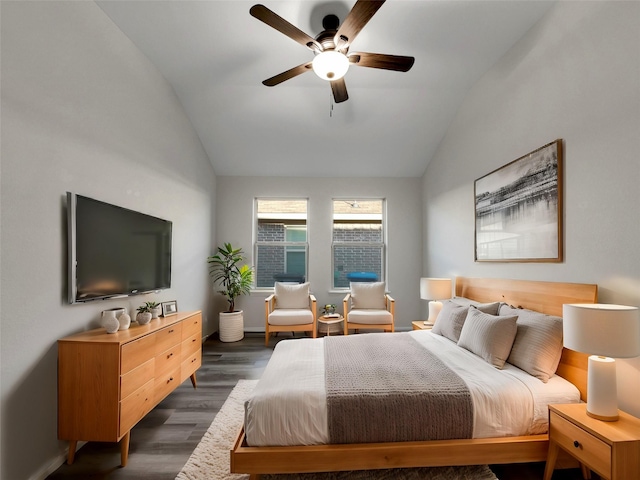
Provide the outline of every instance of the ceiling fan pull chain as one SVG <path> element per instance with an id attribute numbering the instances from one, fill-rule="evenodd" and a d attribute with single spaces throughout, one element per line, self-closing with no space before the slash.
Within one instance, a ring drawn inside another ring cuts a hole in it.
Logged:
<path id="1" fill-rule="evenodd" d="M 331 92 L 329 96 L 330 98 L 330 115 L 328 116 L 332 117 L 332 115 L 334 107 L 333 95 Z"/>

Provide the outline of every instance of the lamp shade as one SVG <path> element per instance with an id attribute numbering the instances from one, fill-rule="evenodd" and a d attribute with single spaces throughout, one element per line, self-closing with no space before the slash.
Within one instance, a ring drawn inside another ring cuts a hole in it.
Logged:
<path id="1" fill-rule="evenodd" d="M 636 307 L 608 304 L 564 304 L 563 309 L 563 341 L 565 348 L 589 354 L 617 358 L 627 358 L 640 356 L 640 318 L 638 308 Z"/>
<path id="2" fill-rule="evenodd" d="M 451 279 L 445 278 L 420 278 L 420 298 L 426 300 L 438 300 L 451 298 Z"/>

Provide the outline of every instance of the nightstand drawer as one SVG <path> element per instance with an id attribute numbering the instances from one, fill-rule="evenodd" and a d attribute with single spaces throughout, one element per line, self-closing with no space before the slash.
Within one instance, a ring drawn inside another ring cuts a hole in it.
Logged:
<path id="1" fill-rule="evenodd" d="M 550 412 L 550 437 L 562 448 L 567 451 L 582 463 L 588 466 L 599 474 L 609 478 L 611 477 L 611 446 L 600 440 L 581 428 L 554 412 Z"/>

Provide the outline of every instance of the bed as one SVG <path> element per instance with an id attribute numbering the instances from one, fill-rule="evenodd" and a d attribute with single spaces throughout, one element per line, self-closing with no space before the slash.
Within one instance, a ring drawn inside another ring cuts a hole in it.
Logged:
<path id="1" fill-rule="evenodd" d="M 541 461 L 545 460 L 548 446 L 548 434 L 536 432 L 535 425 L 546 412 L 546 405 L 530 423 L 518 432 L 493 432 L 476 425 L 473 429 L 485 432 L 475 438 L 408 441 L 386 441 L 326 444 L 320 428 L 315 429 L 321 432 L 316 440 L 309 442 L 308 438 L 292 439 L 290 443 L 323 443 L 312 445 L 288 446 L 269 446 L 269 438 L 262 443 L 253 436 L 252 443 L 261 446 L 249 446 L 244 427 L 239 433 L 231 452 L 230 465 L 231 473 L 249 473 L 255 478 L 264 473 L 292 473 L 428 466 L 467 465 L 490 463 L 511 463 Z M 593 303 L 597 301 L 597 286 L 584 284 L 472 278 L 458 277 L 456 281 L 456 297 L 464 297 L 481 303 L 500 301 L 510 305 L 550 315 L 561 316 L 563 303 Z M 581 398 L 586 400 L 586 356 L 564 349 L 556 373 L 559 380 L 566 379 L 577 387 Z M 432 338 L 437 336 L 424 332 Z"/>

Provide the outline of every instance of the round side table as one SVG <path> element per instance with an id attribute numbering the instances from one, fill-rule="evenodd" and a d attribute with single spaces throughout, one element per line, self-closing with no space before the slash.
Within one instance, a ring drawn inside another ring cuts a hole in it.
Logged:
<path id="1" fill-rule="evenodd" d="M 324 315 L 317 318 L 317 323 L 318 321 L 317 327 L 318 333 L 325 333 L 328 337 L 332 333 L 340 333 L 343 331 L 343 327 L 342 323 L 344 319 L 342 315 L 340 315 L 337 317 L 328 317 Z"/>

